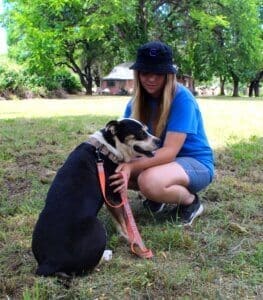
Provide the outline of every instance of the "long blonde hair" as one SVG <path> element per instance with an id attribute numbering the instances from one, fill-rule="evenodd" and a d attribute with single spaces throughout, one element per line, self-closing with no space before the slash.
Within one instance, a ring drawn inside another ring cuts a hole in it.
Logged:
<path id="1" fill-rule="evenodd" d="M 158 109 L 157 122 L 155 128 L 153 128 L 154 132 L 153 132 L 156 136 L 160 137 L 165 127 L 167 119 L 169 114 L 171 103 L 175 93 L 176 83 L 176 76 L 173 74 L 166 74 L 166 80 L 161 99 L 160 100 Z M 144 91 L 139 79 L 139 71 L 134 70 L 134 94 L 132 110 L 132 117 L 146 124 L 150 121 L 150 116 L 149 105 L 146 100 Z"/>

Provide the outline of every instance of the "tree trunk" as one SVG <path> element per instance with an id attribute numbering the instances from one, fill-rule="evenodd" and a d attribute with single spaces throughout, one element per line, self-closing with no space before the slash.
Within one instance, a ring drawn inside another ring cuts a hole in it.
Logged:
<path id="1" fill-rule="evenodd" d="M 249 86 L 249 97 L 253 97 L 253 91 L 255 96 L 255 97 L 259 97 L 259 93 L 260 81 L 263 77 L 263 71 L 262 71 L 258 73 L 254 79 L 253 77 L 253 81 L 252 79 Z"/>
<path id="2" fill-rule="evenodd" d="M 84 69 L 84 72 L 82 72 L 80 68 L 75 68 L 75 71 L 78 75 L 80 79 L 80 81 L 82 85 L 85 89 L 86 90 L 85 94 L 88 95 L 92 95 L 92 85 L 93 79 L 91 73 L 91 67 L 90 65 L 86 65 Z"/>
<path id="3" fill-rule="evenodd" d="M 259 97 L 259 80 L 253 80 L 255 81 L 251 81 L 249 87 L 249 91 L 248 95 L 249 97 L 253 97 L 253 91 L 255 96 L 255 97 Z"/>
<path id="4" fill-rule="evenodd" d="M 239 83 L 239 82 L 235 80 L 233 83 L 233 95 L 231 96 L 235 97 L 239 97 L 238 87 Z"/>
<path id="5" fill-rule="evenodd" d="M 225 80 L 221 75 L 220 77 L 220 95 L 223 96 L 225 95 L 224 84 L 225 86 Z"/>
<path id="6" fill-rule="evenodd" d="M 254 80 L 250 82 L 249 91 L 249 97 L 253 97 L 253 92 L 255 97 L 259 97 L 259 82 L 258 80 Z"/>
<path id="7" fill-rule="evenodd" d="M 251 81 L 249 87 L 249 94 L 248 95 L 249 97 L 253 97 L 254 85 L 254 81 Z"/>
<path id="8" fill-rule="evenodd" d="M 93 75 L 94 81 L 97 87 L 100 87 L 100 74 L 98 66 L 95 65 L 93 69 Z"/>
<path id="9" fill-rule="evenodd" d="M 91 81 L 86 79 L 86 76 L 81 73 L 78 73 L 78 75 L 80 79 L 80 81 L 82 85 L 85 89 L 86 92 L 84 93 L 87 95 L 92 95 L 92 79 L 91 77 Z"/>
<path id="10" fill-rule="evenodd" d="M 233 83 L 233 95 L 231 96 L 235 97 L 239 97 L 239 92 L 238 88 L 239 86 L 239 79 L 236 75 L 232 73 Z"/>
<path id="11" fill-rule="evenodd" d="M 69 61 L 70 62 L 65 64 L 71 69 L 71 70 L 77 74 L 78 74 L 80 81 L 82 85 L 85 89 L 86 91 L 86 95 L 92 95 L 92 82 L 91 67 L 90 63 L 86 63 L 86 64 L 84 67 L 84 71 L 81 70 L 83 69 L 79 66 L 78 65 L 74 58 L 73 54 L 74 50 L 74 47 L 68 47 L 69 49 L 66 54 L 67 57 Z"/>

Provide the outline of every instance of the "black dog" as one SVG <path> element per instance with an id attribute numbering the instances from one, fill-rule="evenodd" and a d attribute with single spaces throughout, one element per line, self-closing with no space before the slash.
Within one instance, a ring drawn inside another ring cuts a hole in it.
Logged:
<path id="1" fill-rule="evenodd" d="M 38 263 L 36 274 L 46 276 L 59 274 L 70 275 L 80 275 L 92 270 L 100 261 L 106 246 L 106 232 L 103 225 L 96 216 L 104 202 L 98 178 L 96 163 L 98 156 L 103 159 L 106 178 L 106 195 L 109 200 L 116 204 L 121 202 L 119 193 L 113 193 L 109 186 L 108 177 L 114 173 L 118 163 L 127 162 L 138 156 L 153 156 L 152 151 L 157 148 L 159 140 L 147 132 L 147 128 L 139 122 L 132 119 L 124 119 L 109 122 L 104 129 L 94 133 L 87 142 L 80 144 L 70 155 L 58 172 L 48 192 L 44 208 L 40 215 L 33 232 L 32 245 L 33 253 Z"/>

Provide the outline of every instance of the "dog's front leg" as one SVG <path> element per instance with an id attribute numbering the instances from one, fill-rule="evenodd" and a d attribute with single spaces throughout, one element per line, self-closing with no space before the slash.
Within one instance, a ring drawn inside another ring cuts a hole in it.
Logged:
<path id="1" fill-rule="evenodd" d="M 123 206 L 117 208 L 113 207 L 110 206 L 106 204 L 107 208 L 110 212 L 112 216 L 115 223 L 117 229 L 120 234 L 129 242 L 131 242 L 128 235 L 128 232 L 124 216 Z"/>

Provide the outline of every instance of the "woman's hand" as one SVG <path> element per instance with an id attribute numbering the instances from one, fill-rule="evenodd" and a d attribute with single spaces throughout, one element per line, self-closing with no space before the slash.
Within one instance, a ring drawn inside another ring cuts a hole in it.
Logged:
<path id="1" fill-rule="evenodd" d="M 116 168 L 115 173 L 108 178 L 111 180 L 110 186 L 111 186 L 115 187 L 113 191 L 114 193 L 119 192 L 121 193 L 127 189 L 128 182 L 131 174 L 131 165 L 127 163 L 122 163 Z"/>

